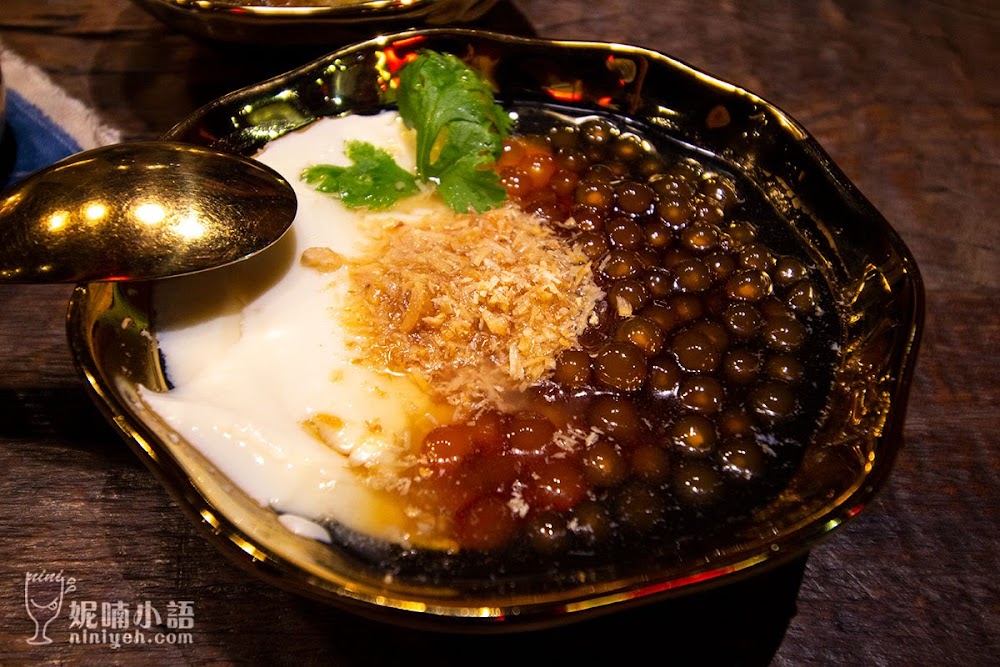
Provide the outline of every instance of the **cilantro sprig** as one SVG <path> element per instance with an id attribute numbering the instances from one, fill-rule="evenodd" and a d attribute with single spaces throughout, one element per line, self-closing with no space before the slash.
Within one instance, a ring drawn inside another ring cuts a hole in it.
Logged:
<path id="1" fill-rule="evenodd" d="M 321 192 L 338 196 L 347 207 L 354 208 L 366 208 L 377 210 L 390 208 L 401 198 L 414 194 L 419 190 L 414 175 L 400 167 L 388 152 L 364 141 L 346 141 L 345 154 L 354 163 L 348 167 L 329 165 L 319 165 L 307 168 L 303 171 L 302 178 Z"/>
<path id="2" fill-rule="evenodd" d="M 385 209 L 418 190 L 416 180 L 434 184 L 447 205 L 457 212 L 464 213 L 470 209 L 481 212 L 500 205 L 506 198 L 506 192 L 491 165 L 501 156 L 503 141 L 512 128 L 512 119 L 494 99 L 490 85 L 484 76 L 453 55 L 426 50 L 400 69 L 396 100 L 400 115 L 407 127 L 416 131 L 416 175 L 410 174 L 397 165 L 387 152 L 362 141 L 347 142 L 344 151 L 353 164 L 348 167 L 321 165 L 305 169 L 302 177 L 320 190 L 339 196 L 345 205 L 355 208 Z"/>
<path id="3" fill-rule="evenodd" d="M 481 212 L 498 204 L 507 197 L 496 173 L 488 167 L 501 156 L 503 139 L 509 134 L 512 124 L 511 118 L 494 100 L 492 90 L 485 78 L 454 55 L 425 51 L 399 71 L 398 111 L 408 127 L 415 129 L 417 138 L 416 156 L 417 176 L 424 180 L 436 182 L 443 199 L 456 211 L 465 212 L 470 208 Z"/>

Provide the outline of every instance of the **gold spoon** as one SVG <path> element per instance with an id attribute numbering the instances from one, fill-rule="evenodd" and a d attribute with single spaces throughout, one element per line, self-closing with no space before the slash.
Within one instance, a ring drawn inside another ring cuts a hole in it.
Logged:
<path id="1" fill-rule="evenodd" d="M 123 143 L 79 153 L 31 175 L 0 194 L 0 283 L 41 283 L 146 280 L 191 273 L 228 264 L 256 254 L 282 236 L 294 218 L 298 202 L 290 185 L 275 171 L 253 160 L 189 144 L 161 141 Z"/>

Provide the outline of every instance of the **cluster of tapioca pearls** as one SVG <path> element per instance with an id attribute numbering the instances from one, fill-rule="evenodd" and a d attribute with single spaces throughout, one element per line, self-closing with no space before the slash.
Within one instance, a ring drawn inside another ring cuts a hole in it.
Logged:
<path id="1" fill-rule="evenodd" d="M 547 219 L 571 237 L 591 259 L 595 278 L 608 296 L 597 308 L 597 323 L 585 332 L 578 347 L 558 356 L 548 401 L 536 401 L 536 410 L 510 415 L 488 413 L 467 424 L 451 424 L 429 434 L 423 450 L 433 472 L 421 488 L 452 514 L 457 540 L 466 547 L 493 548 L 523 534 L 541 551 L 555 550 L 577 540 L 602 540 L 617 527 L 652 530 L 671 506 L 705 507 L 717 501 L 727 485 L 743 484 L 760 476 L 769 460 L 757 437 L 798 411 L 797 394 L 807 372 L 803 352 L 809 348 L 809 319 L 818 311 L 818 288 L 801 258 L 779 255 L 758 241 L 754 225 L 729 218 L 737 199 L 732 181 L 689 160 L 668 165 L 640 139 L 600 119 L 554 129 L 549 135 L 510 139 L 497 166 L 502 182 L 518 205 Z M 555 444 L 554 433 L 567 427 L 598 435 L 568 450 Z"/>

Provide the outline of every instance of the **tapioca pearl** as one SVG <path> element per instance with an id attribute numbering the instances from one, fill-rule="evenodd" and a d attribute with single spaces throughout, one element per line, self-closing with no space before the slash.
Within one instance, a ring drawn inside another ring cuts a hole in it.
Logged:
<path id="1" fill-rule="evenodd" d="M 703 415 L 688 415 L 678 419 L 669 429 L 664 443 L 688 456 L 699 457 L 708 455 L 714 450 L 717 440 L 717 431 L 712 421 Z"/>
<path id="2" fill-rule="evenodd" d="M 605 229 L 610 245 L 614 247 L 632 250 L 639 248 L 644 244 L 645 236 L 642 227 L 636 222 L 630 219 L 618 216 L 609 223 Z"/>
<path id="3" fill-rule="evenodd" d="M 686 461 L 675 468 L 672 478 L 672 487 L 676 495 L 687 504 L 693 506 L 704 506 L 712 503 L 717 500 L 722 488 L 722 479 L 719 473 L 710 465 L 706 462 L 696 461 Z"/>
<path id="4" fill-rule="evenodd" d="M 717 368 L 721 359 L 721 353 L 719 349 L 710 338 L 700 331 L 692 329 L 686 329 L 676 333 L 670 344 L 670 349 L 673 353 L 680 367 L 689 372 L 701 373 L 710 372 Z"/>
<path id="5" fill-rule="evenodd" d="M 585 121 L 579 125 L 579 139 L 581 143 L 599 146 L 604 146 L 612 144 L 619 135 L 619 131 L 610 123 L 602 119 L 592 119 Z"/>
<path id="6" fill-rule="evenodd" d="M 609 160 L 606 164 L 610 170 L 614 175 L 616 180 L 624 179 L 629 176 L 630 169 L 627 164 L 619 160 Z"/>
<path id="7" fill-rule="evenodd" d="M 539 189 L 547 186 L 551 178 L 558 168 L 558 166 L 552 153 L 534 153 L 529 155 L 521 162 L 520 166 L 528 175 L 534 188 Z"/>
<path id="8" fill-rule="evenodd" d="M 547 136 L 549 143 L 553 149 L 569 148 L 577 145 L 580 137 L 577 126 L 570 124 L 565 125 L 560 125 L 549 130 Z"/>
<path id="9" fill-rule="evenodd" d="M 588 544 L 603 544 L 609 540 L 615 528 L 615 523 L 609 511 L 603 504 L 590 500 L 583 500 L 571 509 L 567 526 L 571 533 L 577 538 Z"/>
<path id="10" fill-rule="evenodd" d="M 695 213 L 695 224 L 702 223 L 714 226 L 721 224 L 725 218 L 725 214 L 721 206 L 716 205 L 715 203 L 702 202 L 696 206 Z"/>
<path id="11" fill-rule="evenodd" d="M 795 392 L 787 383 L 776 381 L 765 381 L 751 389 L 748 395 L 748 405 L 764 422 L 781 420 L 790 416 L 794 413 L 797 407 Z"/>
<path id="12" fill-rule="evenodd" d="M 561 221 L 566 217 L 563 206 L 552 191 L 547 190 L 537 190 L 524 197 L 522 203 L 522 210 L 528 213 L 536 216 L 547 222 L 552 223 Z"/>
<path id="13" fill-rule="evenodd" d="M 723 321 L 730 332 L 738 338 L 747 339 L 754 337 L 759 331 L 763 323 L 763 318 L 759 310 L 751 304 L 745 303 L 735 303 L 726 308 L 723 314 Z"/>
<path id="14" fill-rule="evenodd" d="M 473 441 L 477 451 L 482 452 L 501 452 L 506 444 L 504 428 L 508 417 L 503 412 L 494 409 L 487 409 L 476 415 L 470 423 Z"/>
<path id="15" fill-rule="evenodd" d="M 612 173 L 615 175 L 615 180 L 619 180 L 628 177 L 630 169 L 627 163 L 626 163 L 621 160 L 609 159 L 604 163 Z"/>
<path id="16" fill-rule="evenodd" d="M 594 355 L 607 344 L 610 338 L 609 332 L 602 326 L 590 326 L 581 333 L 577 338 L 577 342 L 581 349 L 585 351 L 590 355 Z"/>
<path id="17" fill-rule="evenodd" d="M 705 222 L 697 222 L 690 225 L 678 232 L 679 243 L 687 249 L 695 253 L 702 254 L 706 253 L 718 247 L 721 235 L 717 226 L 713 224 L 709 224 Z"/>
<path id="18" fill-rule="evenodd" d="M 704 414 L 713 414 L 722 409 L 725 399 L 725 392 L 721 383 L 713 377 L 696 375 L 688 377 L 681 381 L 677 395 L 682 405 L 691 410 Z"/>
<path id="19" fill-rule="evenodd" d="M 577 186 L 579 183 L 579 177 L 575 172 L 560 166 L 551 177 L 550 186 L 553 192 L 559 197 L 564 199 L 573 197 Z"/>
<path id="20" fill-rule="evenodd" d="M 508 138 L 503 142 L 500 155 L 496 162 L 497 168 L 501 170 L 508 167 L 514 167 L 518 166 L 527 154 L 526 146 L 524 142 L 518 139 L 512 138 Z"/>
<path id="21" fill-rule="evenodd" d="M 605 235 L 598 231 L 584 231 L 575 238 L 575 244 L 586 257 L 593 262 L 599 260 L 607 254 L 610 249 L 610 246 Z"/>
<path id="22" fill-rule="evenodd" d="M 454 470 L 464 458 L 475 451 L 475 431 L 471 426 L 461 423 L 455 423 L 439 426 L 431 430 L 424 438 L 421 449 L 423 459 L 437 471 Z"/>
<path id="23" fill-rule="evenodd" d="M 569 459 L 551 459 L 539 463 L 530 468 L 531 482 L 523 491 L 530 508 L 541 510 L 551 510 L 561 512 L 569 510 L 585 498 L 587 494 L 588 486 L 581 467 L 574 461 Z"/>
<path id="24" fill-rule="evenodd" d="M 762 369 L 762 362 L 760 354 L 754 350 L 744 349 L 735 349 L 727 352 L 724 357 L 722 368 L 726 380 L 736 385 L 746 385 L 757 379 Z"/>
<path id="25" fill-rule="evenodd" d="M 636 477 L 647 482 L 654 483 L 662 482 L 668 478 L 671 468 L 670 456 L 663 448 L 651 443 L 641 443 L 632 450 L 631 457 L 631 470 Z"/>
<path id="26" fill-rule="evenodd" d="M 605 148 L 601 146 L 587 145 L 581 145 L 580 148 L 582 150 L 588 165 L 592 165 L 587 169 L 591 169 L 593 165 L 597 165 L 607 170 L 614 177 L 614 172 L 610 169 L 610 165 L 605 161 L 606 157 Z"/>
<path id="27" fill-rule="evenodd" d="M 762 272 L 768 272 L 774 264 L 775 260 L 773 253 L 767 247 L 760 243 L 756 242 L 752 242 L 743 245 L 738 254 L 737 261 L 741 268 L 748 269 L 753 269 Z"/>
<path id="28" fill-rule="evenodd" d="M 614 202 L 614 190 L 610 182 L 581 180 L 577 185 L 574 191 L 574 198 L 576 203 L 580 205 L 586 206 L 598 211 L 606 211 L 610 209 Z"/>
<path id="29" fill-rule="evenodd" d="M 446 474 L 428 473 L 426 469 L 421 468 L 418 474 L 411 478 L 411 484 L 408 496 L 415 507 L 430 508 L 437 514 L 449 518 L 476 499 L 483 495 L 483 490 L 477 479 L 470 478 L 464 464 Z"/>
<path id="30" fill-rule="evenodd" d="M 669 299 L 668 304 L 671 309 L 677 316 L 681 323 L 691 322 L 702 317 L 705 311 L 705 306 L 704 302 L 698 295 L 690 294 L 676 294 Z"/>
<path id="31" fill-rule="evenodd" d="M 667 195 L 669 196 L 662 196 L 654 206 L 655 213 L 660 219 L 674 230 L 679 230 L 685 228 L 695 219 L 696 209 L 692 201 L 688 199 Z"/>
<path id="32" fill-rule="evenodd" d="M 579 413 L 582 407 L 569 399 L 570 394 L 558 391 L 552 392 L 551 384 L 539 385 L 528 390 L 523 397 L 524 401 L 521 409 L 522 413 L 534 413 L 542 416 L 552 423 L 557 431 L 566 429 L 569 425 L 578 426 L 582 420 Z"/>
<path id="33" fill-rule="evenodd" d="M 504 434 L 510 450 L 519 453 L 538 453 L 551 442 L 556 429 L 555 425 L 547 418 L 540 414 L 532 412 L 522 412 L 516 414 L 504 423 Z"/>
<path id="34" fill-rule="evenodd" d="M 765 455 L 760 446 L 754 439 L 745 437 L 724 441 L 716 452 L 720 462 L 720 468 L 723 473 L 730 477 L 747 480 L 759 477 L 763 472 L 766 464 Z"/>
<path id="35" fill-rule="evenodd" d="M 784 256 L 777 259 L 772 274 L 776 283 L 786 287 L 805 279 L 808 275 L 808 269 L 802 261 L 793 257 Z"/>
<path id="36" fill-rule="evenodd" d="M 519 454 L 505 450 L 489 452 L 483 451 L 465 461 L 461 470 L 461 475 L 457 477 L 458 482 L 466 486 L 476 495 L 480 495 L 488 493 L 506 493 L 511 489 L 511 485 L 524 474 L 524 467 L 527 461 L 541 457 L 541 453 Z"/>
<path id="37" fill-rule="evenodd" d="M 680 387 L 680 383 L 684 376 L 683 372 L 674 360 L 665 356 L 660 356 L 651 361 L 648 369 L 647 388 L 654 396 L 663 397 L 676 395 Z"/>
<path id="38" fill-rule="evenodd" d="M 672 331 L 680 322 L 680 318 L 674 310 L 669 307 L 658 302 L 653 302 L 644 307 L 639 314 L 641 316 L 656 323 L 658 327 L 666 333 Z"/>
<path id="39" fill-rule="evenodd" d="M 733 221 L 726 226 L 724 231 L 725 247 L 729 250 L 738 250 L 745 245 L 754 241 L 756 237 L 756 229 L 751 223 L 744 221 Z"/>
<path id="40" fill-rule="evenodd" d="M 616 280 L 607 290 L 607 301 L 612 311 L 620 317 L 627 318 L 640 311 L 650 300 L 650 292 L 646 284 L 641 278 Z"/>
<path id="41" fill-rule="evenodd" d="M 732 302 L 726 297 L 724 290 L 717 287 L 701 294 L 705 313 L 707 317 L 721 324 L 722 317 L 725 310 Z"/>
<path id="42" fill-rule="evenodd" d="M 712 252 L 705 256 L 703 260 L 715 277 L 716 280 L 724 280 L 730 276 L 737 268 L 736 260 L 730 254 L 723 252 Z"/>
<path id="43" fill-rule="evenodd" d="M 634 441 L 640 434 L 643 429 L 638 412 L 632 401 L 625 397 L 613 395 L 601 395 L 594 398 L 587 410 L 587 423 L 589 427 L 614 440 L 626 443 Z"/>
<path id="44" fill-rule="evenodd" d="M 702 319 L 692 323 L 689 327 L 690 330 L 697 331 L 704 335 L 721 351 L 726 350 L 729 346 L 731 338 L 729 333 L 723 324 L 711 319 Z"/>
<path id="45" fill-rule="evenodd" d="M 693 199 L 698 190 L 696 181 L 697 176 L 693 174 L 683 174 L 672 166 L 664 172 L 651 177 L 648 184 L 659 197 L 675 197 L 688 200 Z"/>
<path id="46" fill-rule="evenodd" d="M 754 421 L 750 415 L 745 412 L 742 408 L 732 407 L 724 409 L 718 416 L 717 420 L 719 431 L 722 436 L 733 437 L 752 436 L 754 428 Z"/>
<path id="47" fill-rule="evenodd" d="M 602 232 L 607 221 L 607 216 L 602 212 L 597 211 L 592 208 L 584 206 L 575 206 L 571 212 L 575 229 L 581 232 L 595 231 Z"/>
<path id="48" fill-rule="evenodd" d="M 498 548 L 507 543 L 517 528 L 517 522 L 505 500 L 497 496 L 489 495 L 477 499 L 458 513 L 455 519 L 455 532 L 461 545 L 465 548 L 476 550 L 489 550 Z"/>
<path id="49" fill-rule="evenodd" d="M 753 269 L 744 269 L 734 272 L 727 281 L 726 288 L 729 298 L 745 301 L 758 301 L 771 294 L 772 288 L 770 278 L 766 273 Z"/>
<path id="50" fill-rule="evenodd" d="M 587 448 L 580 458 L 585 480 L 593 487 L 611 487 L 616 486 L 625 480 L 629 472 L 629 465 L 621 450 L 609 441 L 600 440 Z"/>
<path id="51" fill-rule="evenodd" d="M 622 322 L 617 328 L 613 338 L 618 341 L 631 343 L 641 350 L 645 356 L 651 357 L 659 353 L 663 348 L 665 337 L 663 330 L 654 322 L 641 316 L 634 316 Z"/>
<path id="52" fill-rule="evenodd" d="M 556 364 L 553 374 L 553 379 L 560 384 L 569 387 L 576 387 L 588 385 L 592 379 L 591 357 L 585 350 L 572 349 L 563 351 L 557 356 Z"/>
<path id="53" fill-rule="evenodd" d="M 632 215 L 645 215 L 652 212 L 656 197 L 654 191 L 647 185 L 633 181 L 627 180 L 615 185 L 615 196 L 618 209 L 624 213 Z"/>
<path id="54" fill-rule="evenodd" d="M 665 169 L 665 164 L 662 158 L 657 155 L 647 154 L 639 159 L 634 168 L 634 171 L 637 176 L 648 181 L 652 178 L 663 173 Z"/>
<path id="55" fill-rule="evenodd" d="M 612 185 L 619 179 L 610 163 L 596 161 L 592 160 L 591 163 L 584 170 L 581 174 L 581 182 L 594 183 L 604 183 Z"/>
<path id="56" fill-rule="evenodd" d="M 703 262 L 695 258 L 690 258 L 677 263 L 672 268 L 675 278 L 674 286 L 678 291 L 687 292 L 701 292 L 711 288 L 713 281 L 713 274 Z"/>
<path id="57" fill-rule="evenodd" d="M 647 247 L 655 249 L 662 249 L 667 247 L 674 241 L 674 233 L 670 226 L 661 220 L 653 220 L 645 224 L 643 228 L 644 241 Z"/>
<path id="58" fill-rule="evenodd" d="M 526 197 L 534 190 L 534 186 L 528 173 L 522 168 L 518 166 L 508 166 L 500 169 L 499 174 L 500 183 L 504 188 L 509 196 L 514 199 L 522 199 Z"/>
<path id="59" fill-rule="evenodd" d="M 790 318 L 795 319 L 796 315 L 792 309 L 783 301 L 772 294 L 756 304 L 760 310 L 765 321 L 778 318 Z"/>
<path id="60" fill-rule="evenodd" d="M 801 281 L 791 287 L 786 296 L 786 301 L 789 307 L 795 312 L 805 314 L 811 314 L 815 313 L 818 307 L 820 298 L 818 287 L 813 283 L 809 281 Z"/>
<path id="61" fill-rule="evenodd" d="M 730 179 L 718 174 L 715 174 L 704 177 L 699 184 L 699 193 L 708 199 L 716 203 L 724 210 L 729 208 L 735 204 L 737 200 L 735 184 Z"/>
<path id="62" fill-rule="evenodd" d="M 587 330 L 583 333 L 592 329 L 597 329 L 609 336 L 614 324 L 618 321 L 618 316 L 606 298 L 596 303 L 588 320 L 589 325 Z"/>
<path id="63" fill-rule="evenodd" d="M 570 541 L 570 535 L 565 516 L 557 512 L 548 509 L 530 513 L 526 520 L 523 529 L 532 548 L 538 553 L 550 555 L 561 553 L 568 548 Z"/>
<path id="64" fill-rule="evenodd" d="M 658 250 L 647 246 L 643 246 L 636 249 L 635 251 L 642 266 L 646 271 L 656 268 L 660 268 L 661 264 L 661 256 Z"/>
<path id="65" fill-rule="evenodd" d="M 651 297 L 655 299 L 660 299 L 670 296 L 674 291 L 674 277 L 672 273 L 666 269 L 661 267 L 652 267 L 646 269 L 642 277 L 649 291 Z"/>
<path id="66" fill-rule="evenodd" d="M 767 375 L 774 379 L 786 382 L 792 384 L 796 384 L 802 381 L 805 376 L 805 367 L 802 361 L 796 357 L 788 354 L 777 354 L 768 358 L 764 365 L 764 369 Z"/>
<path id="67" fill-rule="evenodd" d="M 562 169 L 579 174 L 587 168 L 589 163 L 584 152 L 576 147 L 561 147 L 557 149 L 555 156 L 557 166 Z"/>
<path id="68" fill-rule="evenodd" d="M 617 159 L 624 162 L 631 162 L 636 161 L 647 154 L 647 149 L 642 139 L 636 135 L 632 134 L 623 134 L 613 140 L 609 151 L 612 156 Z"/>
<path id="69" fill-rule="evenodd" d="M 662 251 L 660 265 L 663 268 L 673 272 L 674 267 L 693 258 L 692 253 L 684 248 L 676 246 L 666 248 Z"/>
<path id="70" fill-rule="evenodd" d="M 634 392 L 641 388 L 646 379 L 647 373 L 647 362 L 645 354 L 637 346 L 626 342 L 615 341 L 607 344 L 596 354 L 593 360 L 594 376 L 599 385 L 622 392 Z"/>
<path id="71" fill-rule="evenodd" d="M 762 337 L 767 346 L 774 350 L 782 352 L 790 352 L 798 350 L 808 340 L 808 330 L 803 324 L 793 317 L 778 317 L 766 319 L 762 329 Z"/>
<path id="72" fill-rule="evenodd" d="M 635 252 L 627 250 L 612 248 L 598 261 L 598 268 L 601 276 L 609 280 L 635 277 L 641 274 L 644 268 L 642 262 Z"/>

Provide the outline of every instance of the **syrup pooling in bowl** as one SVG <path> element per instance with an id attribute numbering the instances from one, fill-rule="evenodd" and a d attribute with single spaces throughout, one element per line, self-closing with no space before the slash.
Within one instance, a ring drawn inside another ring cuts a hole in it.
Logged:
<path id="1" fill-rule="evenodd" d="M 516 552 L 523 562 L 554 555 L 613 554 L 673 544 L 741 522 L 774 498 L 790 477 L 820 419 L 831 381 L 837 335 L 836 314 L 828 287 L 803 246 L 750 185 L 699 156 L 658 152 L 644 136 L 600 117 L 574 121 L 528 110 L 521 115 L 520 135 L 508 141 L 497 168 L 512 199 L 520 208 L 539 217 L 589 257 L 595 281 L 605 294 L 577 345 L 558 354 L 552 374 L 500 409 L 488 409 L 431 431 L 422 443 L 420 464 L 405 473 L 412 481 L 405 503 L 446 523 L 459 549 Z"/>

